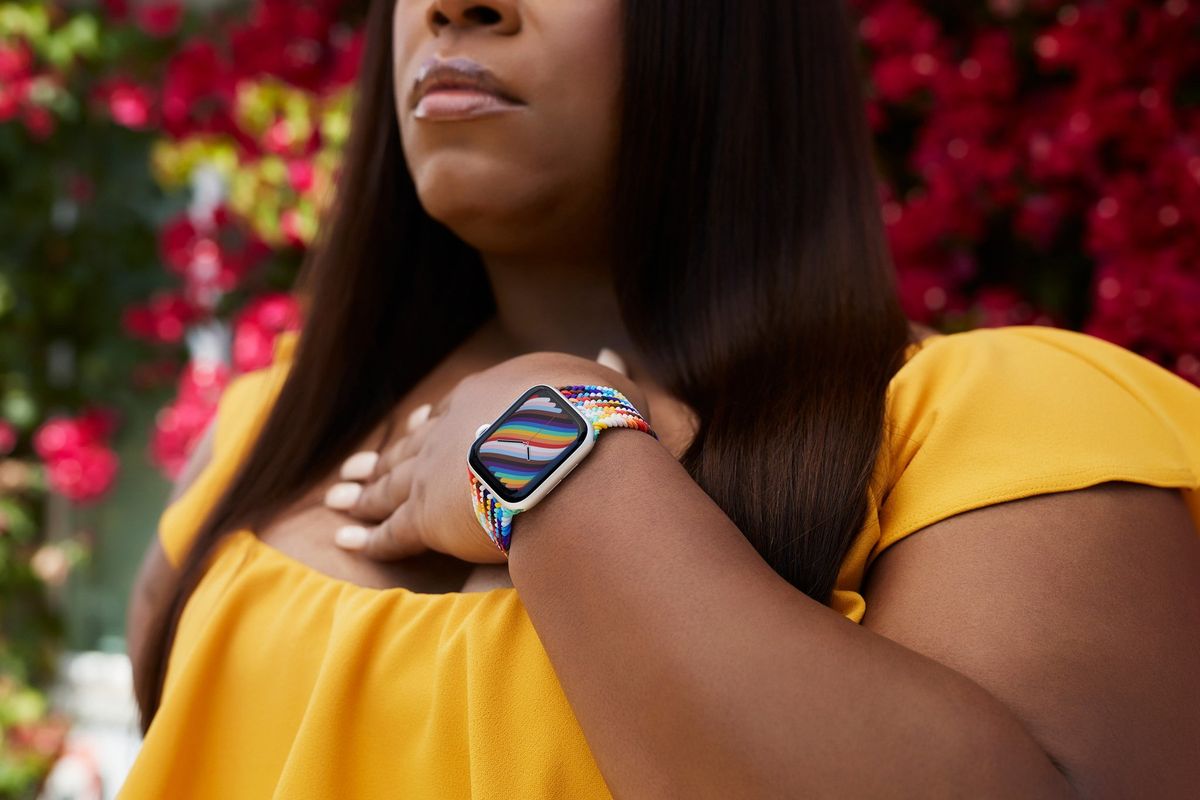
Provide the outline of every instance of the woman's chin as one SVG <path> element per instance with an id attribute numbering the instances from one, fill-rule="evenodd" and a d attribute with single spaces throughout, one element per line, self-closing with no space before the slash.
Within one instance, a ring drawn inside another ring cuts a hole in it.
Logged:
<path id="1" fill-rule="evenodd" d="M 459 198 L 422 198 L 422 205 L 428 215 L 442 224 L 467 244 L 478 250 L 486 252 L 503 252 L 523 237 L 514 234 L 525 226 L 518 210 L 509 205 L 499 205 L 493 201 L 505 199 L 506 194 L 503 189 L 497 189 L 487 201 L 477 197 L 466 200 Z M 487 190 L 477 190 L 476 194 L 487 195 Z"/>

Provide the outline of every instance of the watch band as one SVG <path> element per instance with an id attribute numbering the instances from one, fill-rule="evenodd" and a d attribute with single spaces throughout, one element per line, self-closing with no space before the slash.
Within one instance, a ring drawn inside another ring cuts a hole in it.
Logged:
<path id="1" fill-rule="evenodd" d="M 613 387 L 582 384 L 555 387 L 572 406 L 590 425 L 593 442 L 602 430 L 617 428 L 630 428 L 646 432 L 657 440 L 658 436 L 625 395 Z M 467 471 L 472 490 L 472 503 L 477 518 L 488 537 L 507 558 L 511 539 L 513 517 L 521 511 L 508 508 L 468 467 Z"/>

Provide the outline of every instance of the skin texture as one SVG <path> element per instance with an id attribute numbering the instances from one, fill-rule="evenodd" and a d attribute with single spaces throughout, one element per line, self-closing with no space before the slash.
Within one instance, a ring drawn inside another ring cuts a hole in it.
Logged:
<path id="1" fill-rule="evenodd" d="M 635 381 L 644 371 L 623 328 L 608 273 L 609 214 L 607 207 L 617 133 L 620 51 L 619 0 L 496 2 L 483 3 L 400 0 L 395 4 L 393 39 L 397 115 L 406 161 L 424 209 L 481 253 L 497 303 L 499 327 L 516 354 L 541 350 L 564 352 L 591 358 L 606 345 L 627 358 Z M 432 57 L 468 56 L 489 69 L 525 103 L 523 111 L 460 121 L 421 121 L 411 112 L 409 92 L 421 62 Z M 494 14 L 496 22 L 483 23 L 484 10 Z"/>
<path id="2" fill-rule="evenodd" d="M 606 344 L 622 354 L 654 428 L 680 432 L 661 444 L 636 431 L 608 431 L 574 474 L 519 520 L 507 571 L 543 643 L 606 780 L 616 797 L 1170 797 L 1194 795 L 1200 779 L 1195 753 L 1200 747 L 1200 543 L 1177 491 L 1116 483 L 989 506 L 934 524 L 891 547 L 873 566 L 866 588 L 868 615 L 859 626 L 795 590 L 775 574 L 675 459 L 688 429 L 686 405 L 667 397 L 630 347 L 606 281 L 605 213 L 619 46 L 616 0 L 457 3 L 398 0 L 394 19 L 398 114 L 408 162 L 426 209 L 481 252 L 499 306 L 485 378 L 448 383 L 441 419 L 412 437 L 407 457 L 388 460 L 366 481 L 362 505 L 339 514 L 391 533 L 354 558 L 377 562 L 414 549 L 412 540 L 474 558 L 478 526 L 464 514 L 425 537 L 409 503 L 415 473 L 425 471 L 466 483 L 439 447 L 417 447 L 420 437 L 461 439 L 490 418 L 477 398 L 516 385 L 598 377 L 593 354 Z M 527 104 L 528 112 L 451 123 L 414 120 L 405 99 L 418 63 L 430 54 L 472 56 L 494 70 Z M 562 536 L 581 527 L 609 532 L 601 537 Z M 432 397 L 411 397 L 405 411 Z"/>
<path id="3" fill-rule="evenodd" d="M 1200 744 L 1197 627 L 1200 622 L 1200 544 L 1177 490 L 1111 484 L 990 506 L 937 523 L 897 544 L 881 558 L 867 594 L 867 624 L 856 625 L 791 588 L 763 563 L 727 517 L 649 437 L 618 430 L 571 477 L 523 517 L 510 554 L 510 574 L 615 797 L 1181 797 L 1193 795 L 1200 779 L 1195 753 Z M 598 537 L 563 536 L 580 528 L 606 531 Z M 704 531 L 704 548 L 695 546 L 695 531 Z"/>
<path id="4" fill-rule="evenodd" d="M 431 549 L 469 562 L 505 564 L 505 556 L 484 536 L 466 499 L 465 455 L 481 422 L 495 419 L 510 403 L 533 383 L 553 385 L 580 383 L 612 386 L 620 391 L 639 409 L 649 407 L 641 389 L 627 377 L 596 362 L 561 353 L 535 352 L 508 360 L 464 379 L 433 408 L 431 416 L 385 453 L 376 469 L 377 475 L 366 487 L 349 513 L 360 519 L 376 519 L 380 522 L 365 529 L 366 539 L 354 548 L 370 558 L 385 560 L 408 557 Z"/>
<path id="5" fill-rule="evenodd" d="M 394 55 L 398 118 L 407 163 L 425 209 L 474 247 L 489 254 L 518 253 L 527 261 L 532 240 L 547 254 L 598 250 L 602 231 L 595 220 L 604 213 L 603 196 L 595 190 L 611 179 L 610 165 L 616 136 L 619 62 L 618 1 L 596 0 L 566 4 L 545 0 L 516 4 L 491 4 L 501 18 L 490 26 L 471 24 L 473 3 L 435 3 L 400 0 L 394 8 Z M 465 55 L 487 66 L 525 105 L 520 112 L 460 121 L 419 120 L 410 109 L 411 90 L 420 63 L 430 56 L 446 57 Z M 583 243 L 573 238 L 580 233 L 589 236 Z"/>

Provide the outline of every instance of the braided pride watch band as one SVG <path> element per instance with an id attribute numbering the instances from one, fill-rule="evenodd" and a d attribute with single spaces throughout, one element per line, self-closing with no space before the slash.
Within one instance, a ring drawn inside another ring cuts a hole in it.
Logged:
<path id="1" fill-rule="evenodd" d="M 613 387 L 594 385 L 569 385 L 555 387 L 572 406 L 590 425 L 593 441 L 603 429 L 630 428 L 643 431 L 658 439 L 657 435 L 625 395 Z M 477 519 L 488 537 L 507 558 L 511 539 L 513 517 L 521 511 L 509 508 L 468 468 L 467 472 L 471 483 L 473 505 Z"/>

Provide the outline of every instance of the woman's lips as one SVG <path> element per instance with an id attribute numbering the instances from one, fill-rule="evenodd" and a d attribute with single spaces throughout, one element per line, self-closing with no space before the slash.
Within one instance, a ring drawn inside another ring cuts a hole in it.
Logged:
<path id="1" fill-rule="evenodd" d="M 460 120 L 498 113 L 519 110 L 522 105 L 508 101 L 496 95 L 479 89 L 463 87 L 434 87 L 421 97 L 414 110 L 414 116 L 418 119 L 438 121 Z"/>
<path id="2" fill-rule="evenodd" d="M 412 98 L 410 104 L 417 119 L 436 120 L 449 120 L 464 119 L 516 109 L 525 104 L 500 79 L 482 64 L 466 56 L 459 55 L 446 58 L 434 56 L 425 59 L 418 68 L 410 94 Z"/>

